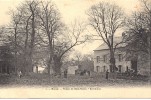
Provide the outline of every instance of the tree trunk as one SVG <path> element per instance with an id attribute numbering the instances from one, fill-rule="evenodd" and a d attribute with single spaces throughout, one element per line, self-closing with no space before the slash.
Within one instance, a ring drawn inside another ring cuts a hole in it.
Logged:
<path id="1" fill-rule="evenodd" d="M 47 64 L 48 68 L 48 75 L 50 75 L 50 69 L 52 61 L 51 63 L 51 57 L 49 57 L 48 66 Z"/>
<path id="2" fill-rule="evenodd" d="M 16 65 L 18 65 L 17 62 L 17 45 L 16 47 L 17 43 L 17 29 L 15 27 L 15 74 L 17 74 L 17 70 L 16 70 L 18 66 Z M 16 26 L 17 28 L 17 25 Z"/>
<path id="3" fill-rule="evenodd" d="M 150 68 L 150 85 L 151 83 L 151 26 L 150 24 L 150 28 L 149 31 L 150 29 L 149 36 L 148 38 L 150 39 L 148 39 L 149 41 L 149 56 Z M 151 23 L 151 22 L 150 21 L 150 23 Z"/>
<path id="4" fill-rule="evenodd" d="M 23 60 L 23 65 L 21 70 L 24 75 L 26 72 L 27 60 L 26 54 L 24 54 L 24 59 L 23 57 L 24 62 Z"/>
<path id="5" fill-rule="evenodd" d="M 48 69 L 48 75 L 50 75 L 50 67 L 52 67 L 52 65 L 53 61 L 52 63 L 53 55 L 53 50 L 52 41 L 50 40 L 50 36 L 49 39 L 49 47 L 50 51 L 49 49 L 50 53 L 49 56 Z"/>
<path id="6" fill-rule="evenodd" d="M 33 25 L 31 25 L 32 29 L 31 38 L 30 46 L 29 59 L 30 59 L 28 63 L 29 63 L 29 67 L 28 65 L 29 70 L 27 70 L 31 72 L 33 70 L 31 70 L 33 66 L 32 65 L 33 61 L 32 63 L 33 57 L 33 52 L 35 40 L 35 12 L 30 4 L 30 8 L 32 15 L 32 20 L 31 18 L 32 22 L 31 24 Z"/>
<path id="7" fill-rule="evenodd" d="M 57 62 L 54 67 L 54 68 L 55 73 L 54 71 L 55 75 L 61 75 L 61 62 Z"/>
<path id="8" fill-rule="evenodd" d="M 115 60 L 114 53 L 114 52 L 111 48 L 110 53 L 110 62 L 113 74 L 116 70 Z"/>
<path id="9" fill-rule="evenodd" d="M 61 67 L 62 65 L 61 58 L 56 56 L 55 54 L 54 59 L 54 64 L 53 68 L 55 75 L 61 75 Z"/>

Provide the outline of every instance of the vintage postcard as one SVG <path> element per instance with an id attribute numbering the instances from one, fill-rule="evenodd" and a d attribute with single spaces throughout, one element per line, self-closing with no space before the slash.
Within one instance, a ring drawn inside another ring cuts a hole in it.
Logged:
<path id="1" fill-rule="evenodd" d="M 0 0 L 0 98 L 151 98 L 151 19 L 151 0 Z"/>

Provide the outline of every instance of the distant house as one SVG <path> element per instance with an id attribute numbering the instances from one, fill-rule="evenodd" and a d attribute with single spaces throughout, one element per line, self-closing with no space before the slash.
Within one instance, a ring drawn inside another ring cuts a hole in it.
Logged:
<path id="1" fill-rule="evenodd" d="M 143 53 L 140 54 L 136 57 L 132 55 L 127 55 L 126 52 L 126 46 L 127 44 L 125 43 L 121 43 L 123 44 L 119 44 L 116 49 L 115 54 L 116 67 L 118 68 L 118 72 L 123 72 L 128 71 L 128 69 L 136 71 L 134 72 L 139 72 L 139 74 L 145 75 L 149 75 L 149 61 L 148 61 L 146 56 L 144 57 L 142 57 Z M 108 68 L 109 72 L 112 72 L 112 69 L 109 61 L 110 59 L 110 54 L 108 46 L 104 43 L 103 44 L 99 46 L 99 47 L 94 50 L 94 71 L 97 72 L 105 72 Z M 113 39 L 115 40 L 114 41 L 113 45 L 114 45 L 121 42 L 122 41 L 122 37 L 117 37 Z"/>
<path id="2" fill-rule="evenodd" d="M 68 70 L 68 74 L 78 74 L 75 72 L 80 71 L 85 71 L 83 70 L 88 71 L 93 71 L 94 67 L 93 66 L 93 60 L 91 60 L 91 59 L 87 57 L 87 58 L 84 59 L 86 60 L 77 61 L 79 62 L 75 61 L 71 61 L 64 63 L 62 67 L 62 70 L 63 72 L 66 68 Z"/>
<path id="3" fill-rule="evenodd" d="M 113 71 L 110 64 L 109 59 L 110 61 L 110 54 L 108 46 L 104 43 L 103 44 L 99 46 L 99 47 L 94 50 L 94 71 L 97 72 L 105 72 L 108 68 L 109 72 L 112 72 Z M 116 49 L 115 54 L 116 67 L 118 70 L 118 72 L 124 72 L 129 70 L 127 69 L 134 69 L 132 70 L 137 71 L 137 60 L 135 59 L 127 59 L 127 57 L 125 49 L 126 43 L 121 43 L 123 44 L 119 44 Z M 116 44 L 121 42 L 122 41 L 122 37 L 116 37 L 115 39 L 114 37 L 114 41 L 113 45 L 117 45 Z"/>
<path id="4" fill-rule="evenodd" d="M 69 66 L 68 69 L 68 74 L 75 74 L 76 70 L 80 68 L 77 66 Z"/>
<path id="5" fill-rule="evenodd" d="M 33 68 L 33 72 L 36 73 L 43 73 L 43 72 L 45 69 L 45 67 L 39 66 L 34 66 Z"/>

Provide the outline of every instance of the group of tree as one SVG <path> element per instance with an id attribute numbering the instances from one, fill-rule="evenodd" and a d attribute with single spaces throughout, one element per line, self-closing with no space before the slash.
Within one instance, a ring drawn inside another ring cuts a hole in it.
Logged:
<path id="1" fill-rule="evenodd" d="M 101 38 L 108 47 L 110 52 L 110 62 L 113 69 L 113 73 L 116 69 L 115 63 L 115 51 L 118 45 L 122 43 L 127 43 L 125 51 L 127 52 L 127 58 L 129 54 L 130 57 L 131 55 L 131 59 L 137 59 L 138 56 L 140 56 L 140 54 L 146 54 L 148 58 L 149 56 L 147 55 L 149 55 L 151 51 L 150 49 L 151 41 L 150 36 L 151 38 L 151 2 L 148 0 L 140 0 L 139 3 L 140 4 L 138 10 L 134 12 L 133 11 L 131 16 L 127 16 L 120 7 L 114 4 L 107 3 L 103 2 L 101 2 L 98 4 L 93 6 L 88 10 L 89 22 L 96 32 Z M 114 41 L 115 37 L 115 32 L 116 34 L 117 30 L 125 29 L 122 35 L 124 40 L 119 43 L 115 43 Z"/>
<path id="2" fill-rule="evenodd" d="M 71 59 L 72 65 L 79 66 L 81 66 L 81 69 L 89 71 L 93 71 L 94 67 L 93 60 L 93 55 L 91 54 L 81 54 L 81 53 L 76 51 L 74 54 L 74 56 L 72 60 Z"/>
<path id="3" fill-rule="evenodd" d="M 125 36 L 128 42 L 127 42 L 128 44 L 126 50 L 127 48 L 127 52 L 129 52 L 129 54 L 137 59 L 137 56 L 141 54 L 145 54 L 147 59 L 149 60 L 150 48 L 151 38 L 150 40 L 151 34 L 151 2 L 146 0 L 140 0 L 140 4 L 139 11 L 137 11 L 133 12 L 132 16 L 128 17 L 125 24 L 126 26 L 127 31 L 125 32 Z"/>
<path id="4" fill-rule="evenodd" d="M 12 19 L 9 25 L 4 27 L 1 31 L 1 35 L 3 32 L 3 42 L 12 47 L 15 60 L 16 69 L 19 68 L 25 73 L 30 71 L 35 64 L 40 60 L 45 61 L 48 67 L 48 73 L 50 73 L 50 68 L 53 62 L 53 71 L 57 74 L 61 73 L 61 68 L 63 60 L 64 61 L 67 54 L 72 48 L 85 42 L 89 38 L 81 34 L 84 32 L 85 28 L 83 25 L 76 22 L 71 25 L 71 27 L 66 26 L 61 19 L 61 15 L 56 7 L 56 5 L 51 2 L 37 1 L 31 0 L 33 1 L 25 1 L 18 7 L 14 10 L 10 11 L 10 14 Z M 146 54 L 150 54 L 151 36 L 150 31 L 151 33 L 151 2 L 144 0 L 140 0 L 140 10 L 133 13 L 132 16 L 128 17 L 124 13 L 122 9 L 117 5 L 105 2 L 101 2 L 97 4 L 92 6 L 87 12 L 89 24 L 96 32 L 106 44 L 108 46 L 110 53 L 110 62 L 114 72 L 116 68 L 115 63 L 115 51 L 117 47 L 120 43 L 115 43 L 114 41 L 115 33 L 120 30 L 126 27 L 126 31 L 124 35 L 123 35 L 127 42 L 128 43 L 127 48 L 132 54 L 137 55 L 138 52 L 145 52 Z M 77 58 L 80 59 L 77 54 Z M 126 41 L 121 41 L 122 43 Z"/>
<path id="5" fill-rule="evenodd" d="M 113 71 L 114 72 L 116 68 L 115 61 L 115 50 L 118 44 L 114 43 L 115 33 L 124 26 L 124 20 L 125 18 L 123 10 L 118 6 L 116 5 L 105 2 L 100 2 L 99 4 L 93 5 L 88 11 L 89 21 L 90 27 L 91 25 L 96 32 L 97 32 L 98 36 L 100 36 L 104 43 L 108 46 L 110 54 L 110 61 Z"/>
<path id="6" fill-rule="evenodd" d="M 62 62 L 66 56 L 67 52 L 71 52 L 72 48 L 83 43 L 87 40 L 86 36 L 84 36 L 82 32 L 84 31 L 84 24 L 75 21 L 70 27 L 64 24 L 61 18 L 61 15 L 55 4 L 52 2 L 39 1 L 35 0 L 30 0 L 32 1 L 26 1 L 20 4 L 20 6 L 19 6 L 14 9 L 10 11 L 11 21 L 9 25 L 3 27 L 1 31 L 2 39 L 3 44 L 8 46 L 12 48 L 12 51 L 11 51 L 14 56 L 15 70 L 20 70 L 25 74 L 27 74 L 32 71 L 34 65 L 35 66 L 41 60 L 43 60 L 47 65 L 48 69 L 48 73 L 50 73 L 50 68 L 51 66 L 53 70 L 55 74 L 60 74 L 60 70 L 62 65 Z M 50 65 L 52 65 L 53 62 L 53 66 Z"/>

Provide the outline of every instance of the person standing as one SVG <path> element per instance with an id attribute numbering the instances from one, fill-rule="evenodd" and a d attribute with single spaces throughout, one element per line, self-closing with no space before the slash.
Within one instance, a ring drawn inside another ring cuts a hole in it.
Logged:
<path id="1" fill-rule="evenodd" d="M 64 78 L 67 78 L 67 73 L 68 73 L 66 68 L 64 71 Z"/>
<path id="2" fill-rule="evenodd" d="M 87 71 L 88 75 L 89 77 L 90 75 L 90 71 Z"/>
<path id="3" fill-rule="evenodd" d="M 108 80 L 109 73 L 107 69 L 106 74 L 106 79 Z"/>

